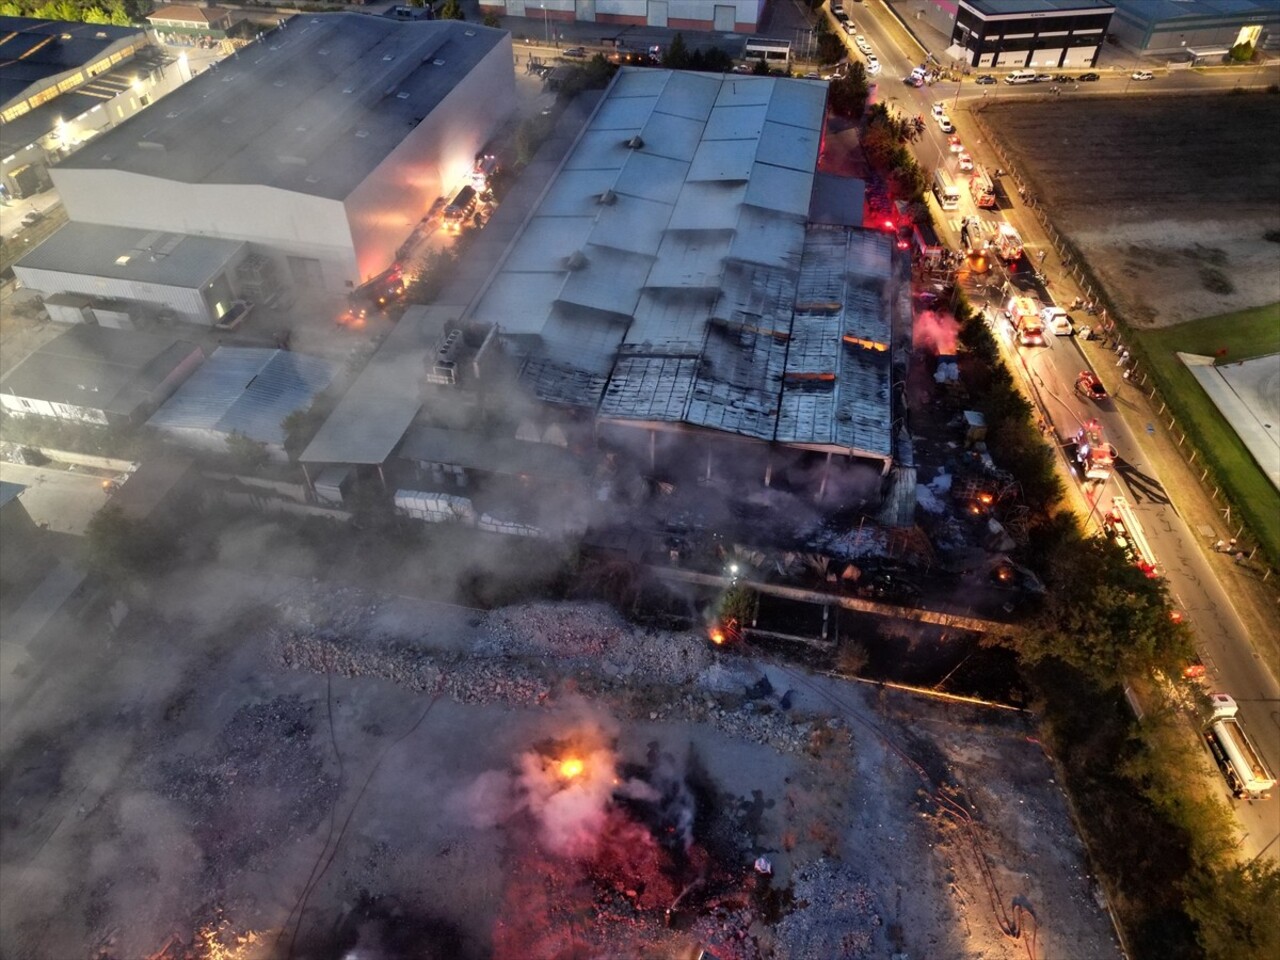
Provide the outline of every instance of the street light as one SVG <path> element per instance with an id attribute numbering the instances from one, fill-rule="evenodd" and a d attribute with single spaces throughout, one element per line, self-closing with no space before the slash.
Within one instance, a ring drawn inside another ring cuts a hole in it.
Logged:
<path id="1" fill-rule="evenodd" d="M 544 17 L 544 45 L 550 45 L 549 30 L 549 24 L 548 13 L 544 2 L 543 4 L 540 4 Z"/>

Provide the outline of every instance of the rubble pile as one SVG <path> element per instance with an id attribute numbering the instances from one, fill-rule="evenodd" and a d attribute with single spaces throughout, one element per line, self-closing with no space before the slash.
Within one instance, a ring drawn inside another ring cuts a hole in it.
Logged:
<path id="1" fill-rule="evenodd" d="M 703 636 L 633 627 L 607 605 L 596 603 L 532 603 L 498 609 L 486 615 L 481 625 L 481 635 L 473 650 L 476 656 L 552 656 L 575 668 L 581 667 L 615 678 L 639 677 L 651 682 L 686 684 L 711 665 L 713 657 Z"/>
<path id="2" fill-rule="evenodd" d="M 376 615 L 379 602 L 371 595 L 354 589 L 310 594 L 281 604 L 284 622 L 270 633 L 275 659 L 283 666 L 352 678 L 376 676 L 418 691 L 437 691 L 461 703 L 499 702 L 519 706 L 541 705 L 570 678 L 579 692 L 603 699 L 618 716 L 636 720 L 707 723 L 730 735 L 792 754 L 807 750 L 821 724 L 782 708 L 779 692 L 758 690 L 757 674 L 731 655 L 714 650 L 699 634 L 669 632 L 631 626 L 606 605 L 591 603 L 533 603 L 497 609 L 478 620 L 470 652 L 440 651 L 359 629 Z"/>
<path id="3" fill-rule="evenodd" d="M 283 838 L 298 836 L 311 830 L 336 799 L 337 781 L 326 769 L 325 759 L 313 746 L 316 704 L 292 695 L 242 706 L 225 725 L 213 749 L 205 756 L 185 756 L 159 765 L 157 792 L 186 806 L 211 858 L 227 860 L 227 867 L 246 867 Z M 246 832 L 240 819 L 247 808 L 253 810 L 253 829 Z"/>
<path id="4" fill-rule="evenodd" d="M 833 957 L 856 958 L 888 956 L 891 952 L 876 896 L 852 866 L 826 857 L 796 868 L 793 874 L 793 894 L 796 907 L 781 920 L 776 928 L 777 960 L 826 960 Z"/>

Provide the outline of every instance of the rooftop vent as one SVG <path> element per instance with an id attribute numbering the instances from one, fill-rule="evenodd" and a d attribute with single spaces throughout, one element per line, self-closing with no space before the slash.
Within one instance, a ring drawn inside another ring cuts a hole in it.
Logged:
<path id="1" fill-rule="evenodd" d="M 166 148 L 164 144 L 157 141 L 141 140 L 137 142 L 137 147 L 141 150 L 146 150 L 158 152 L 164 152 Z"/>
<path id="2" fill-rule="evenodd" d="M 278 88 L 282 88 L 286 85 L 283 80 L 278 80 L 273 83 L 274 87 Z"/>
<path id="3" fill-rule="evenodd" d="M 394 55 L 388 54 L 382 57 L 382 62 L 390 62 L 394 60 Z"/>
<path id="4" fill-rule="evenodd" d="M 355 136 L 362 139 L 369 137 L 369 131 L 361 129 L 356 131 Z"/>
<path id="5" fill-rule="evenodd" d="M 307 183 L 312 184 L 316 184 L 320 182 L 320 178 L 315 175 L 308 175 L 305 179 Z"/>
<path id="6" fill-rule="evenodd" d="M 438 58 L 432 61 L 434 66 L 441 66 L 445 65 L 446 61 Z"/>
<path id="7" fill-rule="evenodd" d="M 328 48 L 322 48 L 318 50 L 318 55 L 322 56 L 326 56 L 330 53 Z"/>
<path id="8" fill-rule="evenodd" d="M 587 257 L 580 250 L 576 250 L 562 260 L 567 270 L 574 271 L 582 269 L 587 266 L 589 262 Z"/>
<path id="9" fill-rule="evenodd" d="M 617 194 L 611 189 L 609 189 L 598 196 L 597 201 L 599 205 L 611 206 L 617 203 Z"/>
<path id="10" fill-rule="evenodd" d="M 397 99 L 405 100 L 409 99 L 410 95 L 411 94 L 407 91 L 402 90 L 395 95 Z"/>
<path id="11" fill-rule="evenodd" d="M 464 35 L 468 37 L 472 37 L 476 35 L 475 31 L 471 29 L 464 30 Z"/>
<path id="12" fill-rule="evenodd" d="M 222 123 L 228 125 L 234 123 L 234 118 L 230 116 L 224 116 L 221 120 Z"/>
<path id="13" fill-rule="evenodd" d="M 351 94 L 355 91 L 353 86 L 344 87 L 342 92 L 345 94 Z"/>
<path id="14" fill-rule="evenodd" d="M 627 141 L 625 144 L 629 149 L 638 149 L 643 148 L 645 144 L 642 138 L 637 134 Z"/>

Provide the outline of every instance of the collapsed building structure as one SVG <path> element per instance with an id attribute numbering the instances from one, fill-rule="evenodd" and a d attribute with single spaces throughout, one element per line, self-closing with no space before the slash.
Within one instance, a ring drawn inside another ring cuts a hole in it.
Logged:
<path id="1" fill-rule="evenodd" d="M 350 459 L 345 451 L 369 445 L 356 435 L 357 409 L 394 408 L 396 414 L 373 429 L 403 437 L 414 419 L 445 427 L 459 390 L 486 390 L 481 364 L 453 358 L 466 332 L 476 354 L 503 357 L 503 389 L 519 395 L 521 414 L 496 441 L 549 442 L 621 455 L 652 479 L 704 483 L 748 478 L 825 498 L 836 471 L 858 463 L 884 484 L 895 461 L 894 346 L 909 342 L 909 313 L 891 235 L 862 228 L 862 208 L 843 195 L 860 196 L 861 182 L 816 173 L 825 121 L 827 85 L 810 81 L 623 68 L 535 198 L 512 206 L 530 212 L 512 227 L 502 257 L 464 307 L 410 311 L 370 367 L 401 368 L 418 386 L 370 376 L 338 408 L 301 459 L 310 469 L 384 462 L 390 446 L 382 442 L 374 458 Z M 402 343 L 380 360 L 393 341 L 414 341 L 422 357 L 406 363 Z"/>

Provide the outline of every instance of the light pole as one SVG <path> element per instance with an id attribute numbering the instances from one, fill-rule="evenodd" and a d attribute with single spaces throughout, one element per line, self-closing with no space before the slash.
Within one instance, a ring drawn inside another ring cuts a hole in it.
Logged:
<path id="1" fill-rule="evenodd" d="M 544 15 L 544 45 L 550 45 L 549 30 L 549 23 L 548 14 L 545 3 L 541 3 L 540 6 Z"/>

